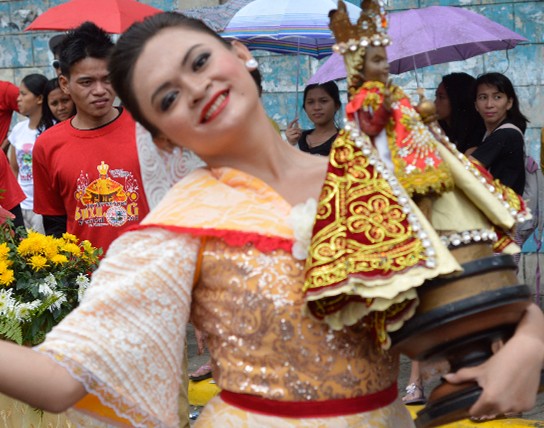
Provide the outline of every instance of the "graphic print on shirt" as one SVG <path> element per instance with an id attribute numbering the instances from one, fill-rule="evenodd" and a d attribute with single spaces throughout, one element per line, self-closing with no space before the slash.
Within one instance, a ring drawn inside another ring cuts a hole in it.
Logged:
<path id="1" fill-rule="evenodd" d="M 91 182 L 88 174 L 82 171 L 77 181 L 75 197 L 78 202 L 75 212 L 75 221 L 81 225 L 85 224 L 90 227 L 110 226 L 119 227 L 129 222 L 139 220 L 139 208 L 137 202 L 139 198 L 139 188 L 138 181 L 134 178 L 132 173 L 122 169 L 115 169 L 109 170 L 110 166 L 103 161 L 97 167 L 99 177 Z"/>
<path id="2" fill-rule="evenodd" d="M 26 183 L 33 184 L 32 165 L 32 152 L 34 144 L 32 143 L 26 143 L 28 144 L 23 144 L 21 149 L 16 149 L 16 153 L 17 161 L 19 168 L 19 177 L 20 183 Z"/>

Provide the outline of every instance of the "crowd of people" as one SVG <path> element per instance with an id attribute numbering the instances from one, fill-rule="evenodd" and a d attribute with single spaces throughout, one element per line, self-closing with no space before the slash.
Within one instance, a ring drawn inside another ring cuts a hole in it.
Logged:
<path id="1" fill-rule="evenodd" d="M 525 187 L 525 132 L 527 123 L 510 79 L 501 73 L 486 73 L 475 78 L 463 72 L 444 76 L 435 93 L 436 115 L 426 116 L 390 78 L 383 27 L 354 30 L 362 39 L 370 34 L 374 43 L 343 51 L 348 69 L 348 97 L 344 102 L 334 81 L 305 87 L 302 108 L 314 127 L 303 131 L 295 118 L 282 135 L 262 107 L 259 66 L 243 43 L 225 41 L 201 22 L 167 11 L 135 24 L 114 44 L 108 34 L 89 21 L 53 41 L 55 79 L 31 73 L 16 86 L 0 81 L 0 135 L 4 150 L 0 155 L 0 188 L 6 189 L 0 204 L 15 215 L 16 224 L 57 237 L 68 232 L 103 249 L 103 258 L 82 303 L 33 350 L 0 340 L 0 392 L 48 412 L 79 411 L 78 417 L 118 426 L 175 427 L 187 424 L 186 324 L 190 321 L 205 338 L 212 359 L 194 375 L 196 381 L 212 375 L 222 392 L 207 404 L 196 426 L 212 427 L 410 427 L 414 424 L 404 405 L 426 402 L 420 364 L 414 362 L 405 398 L 398 398 L 399 355 L 390 345 L 387 326 L 409 319 L 417 302 L 417 288 L 428 281 L 462 270 L 447 243 L 450 236 L 468 230 L 484 230 L 494 252 L 518 253 L 514 224 L 526 215 L 521 197 Z M 477 382 L 483 391 L 470 408 L 470 416 L 487 418 L 530 409 L 535 402 L 544 356 L 544 317 L 537 305 L 529 304 L 513 335 L 485 364 L 445 375 L 449 383 Z M 343 42 L 343 30 L 334 24 L 342 18 L 342 1 L 330 17 L 338 45 Z M 467 164 L 489 172 L 491 181 L 475 185 Z M 339 241 L 356 248 L 347 259 L 339 254 Z M 395 214 L 395 227 L 386 227 L 385 205 Z M 9 130 L 13 111 L 26 117 Z M 183 171 L 171 166 L 174 158 L 183 165 Z M 497 206 L 496 187 L 505 195 Z"/>

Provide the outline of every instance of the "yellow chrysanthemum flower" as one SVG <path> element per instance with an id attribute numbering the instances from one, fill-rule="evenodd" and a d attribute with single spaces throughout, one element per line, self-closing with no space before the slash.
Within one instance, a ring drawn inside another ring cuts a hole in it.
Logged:
<path id="1" fill-rule="evenodd" d="M 0 260 L 0 274 L 1 274 L 8 270 L 11 264 L 12 264 L 10 261 L 6 260 Z"/>
<path id="2" fill-rule="evenodd" d="M 43 252 L 47 243 L 47 239 L 45 235 L 33 231 L 29 231 L 28 237 L 22 240 L 18 247 L 18 252 L 23 256 L 29 256 L 34 254 L 38 254 Z"/>
<path id="3" fill-rule="evenodd" d="M 68 233 L 63 233 L 62 237 L 65 241 L 78 244 L 77 243 L 78 239 L 75 235 Z"/>
<path id="4" fill-rule="evenodd" d="M 43 254 L 46 258 L 51 259 L 59 253 L 59 244 L 58 239 L 53 237 L 54 236 L 46 236 L 44 242 Z"/>
<path id="5" fill-rule="evenodd" d="M 80 255 L 81 251 L 79 246 L 73 243 L 66 243 L 66 244 L 62 246 L 61 250 L 67 252 L 76 256 Z"/>
<path id="6" fill-rule="evenodd" d="M 4 259 L 8 257 L 10 250 L 9 246 L 5 242 L 0 244 L 0 259 Z"/>
<path id="7" fill-rule="evenodd" d="M 38 271 L 47 267 L 48 267 L 47 260 L 45 257 L 39 255 L 35 255 L 30 258 L 29 263 L 34 270 Z"/>
<path id="8" fill-rule="evenodd" d="M 64 264 L 68 262 L 68 258 L 64 255 L 62 254 L 57 254 L 50 258 L 50 260 L 55 264 Z"/>
<path id="9" fill-rule="evenodd" d="M 8 269 L 8 270 L 3 271 L 0 275 L 0 284 L 6 286 L 10 286 L 8 285 L 12 284 L 15 279 L 13 271 Z"/>
<path id="10" fill-rule="evenodd" d="M 95 249 L 92 245 L 90 241 L 86 240 L 85 240 L 81 242 L 81 245 L 85 252 L 88 253 L 92 253 Z"/>

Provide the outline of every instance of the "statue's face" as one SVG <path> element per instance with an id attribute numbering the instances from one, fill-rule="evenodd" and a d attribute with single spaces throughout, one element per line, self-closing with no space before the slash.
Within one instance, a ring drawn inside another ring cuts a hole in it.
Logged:
<path id="1" fill-rule="evenodd" d="M 381 46 L 368 46 L 366 49 L 362 74 L 365 81 L 378 81 L 386 84 L 389 77 L 389 65 L 386 52 L 385 47 Z"/>

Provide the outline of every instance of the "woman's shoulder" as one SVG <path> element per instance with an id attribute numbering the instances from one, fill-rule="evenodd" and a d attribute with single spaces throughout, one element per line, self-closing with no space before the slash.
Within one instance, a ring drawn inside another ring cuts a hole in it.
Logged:
<path id="1" fill-rule="evenodd" d="M 36 133 L 36 130 L 30 129 L 29 124 L 29 119 L 24 120 L 19 122 L 14 125 L 8 137 L 8 139 L 12 145 L 17 145 L 20 139 L 25 140 L 20 143 L 30 143 L 33 141 L 28 141 L 28 136 L 30 132 Z"/>
<path id="2" fill-rule="evenodd" d="M 19 133 L 28 129 L 30 129 L 29 126 L 29 119 L 24 119 L 24 120 L 17 122 L 13 127 L 11 134 L 14 134 Z"/>
<path id="3" fill-rule="evenodd" d="M 518 127 L 513 124 L 509 122 L 505 122 L 492 132 L 485 140 L 489 139 L 491 141 L 497 142 L 505 144 L 522 143 L 524 142 L 524 135 L 522 131 Z"/>

